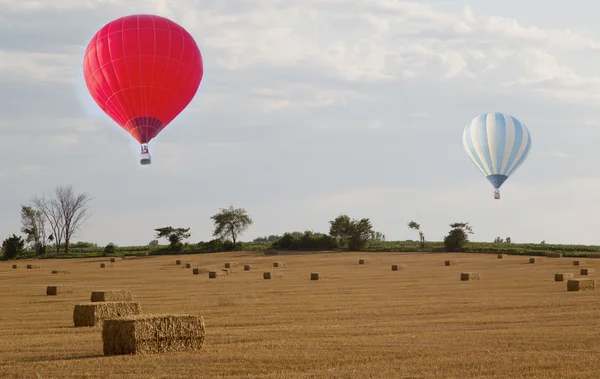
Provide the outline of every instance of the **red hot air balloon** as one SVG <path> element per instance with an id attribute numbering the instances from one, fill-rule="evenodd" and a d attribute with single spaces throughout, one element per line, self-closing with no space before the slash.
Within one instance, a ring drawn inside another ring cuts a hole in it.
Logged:
<path id="1" fill-rule="evenodd" d="M 183 27 L 168 19 L 153 15 L 132 15 L 117 19 L 105 25 L 94 35 L 85 52 L 83 67 L 86 85 L 91 95 L 101 109 L 141 144 L 141 165 L 150 164 L 151 160 L 147 144 L 155 137 L 175 118 L 179 115 L 195 96 L 203 76 L 203 60 L 199 49 L 194 39 Z"/>

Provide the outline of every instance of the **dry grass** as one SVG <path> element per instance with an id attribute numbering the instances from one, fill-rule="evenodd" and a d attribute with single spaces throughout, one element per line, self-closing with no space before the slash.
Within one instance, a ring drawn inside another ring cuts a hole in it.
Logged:
<path id="1" fill-rule="evenodd" d="M 113 318 L 132 315 L 137 315 L 141 314 L 141 305 L 137 302 L 129 302 L 125 301 L 121 302 L 99 302 L 83 304 L 76 304 L 73 309 L 73 322 L 75 327 L 90 327 L 99 325 L 103 320 Z"/>
<path id="2" fill-rule="evenodd" d="M 131 291 L 127 290 L 108 290 L 106 291 L 94 291 L 91 293 L 90 300 L 92 302 L 105 302 L 126 301 L 132 301 L 133 299 Z"/>
<path id="3" fill-rule="evenodd" d="M 276 282 L 262 279 L 262 272 L 271 270 L 272 258 L 256 252 L 201 255 L 202 265 L 218 272 L 224 263 L 238 259 L 252 265 L 255 270 L 212 280 L 205 276 L 182 275 L 180 267 L 173 265 L 175 257 L 159 256 L 149 259 L 126 259 L 112 270 L 99 270 L 89 259 L 45 260 L 43 266 L 72 272 L 67 276 L 52 276 L 55 285 L 74 285 L 75 293 L 68 297 L 44 296 L 50 275 L 49 271 L 12 270 L 10 263 L 0 263 L 0 378 L 310 378 L 596 378 L 600 372 L 599 349 L 595 330 L 600 326 L 598 306 L 600 291 L 568 292 L 566 282 L 554 282 L 554 273 L 572 270 L 572 260 L 563 259 L 547 260 L 544 265 L 527 266 L 527 258 L 508 256 L 500 262 L 495 254 L 464 254 L 370 253 L 375 261 L 368 267 L 356 265 L 363 253 L 281 253 L 288 266 L 284 277 Z M 99 288 L 125 288 L 131 290 L 147 314 L 198 314 L 205 318 L 207 335 L 203 348 L 198 351 L 149 356 L 143 355 L 104 357 L 101 328 L 73 328 L 73 305 L 89 301 L 90 292 Z M 458 271 L 439 265 L 446 259 L 459 259 L 461 271 L 481 273 L 483 280 L 469 283 L 458 281 Z M 329 279 L 311 283 L 307 275 L 312 272 L 330 273 Z M 405 266 L 401 276 L 389 269 L 393 263 Z M 600 262 L 589 259 L 586 267 L 599 269 Z"/>
<path id="4" fill-rule="evenodd" d="M 206 335 L 204 321 L 201 316 L 189 315 L 137 315 L 105 320 L 103 324 L 102 336 L 103 342 L 103 351 L 106 356 L 125 354 L 149 354 L 196 350 L 202 347 Z"/>

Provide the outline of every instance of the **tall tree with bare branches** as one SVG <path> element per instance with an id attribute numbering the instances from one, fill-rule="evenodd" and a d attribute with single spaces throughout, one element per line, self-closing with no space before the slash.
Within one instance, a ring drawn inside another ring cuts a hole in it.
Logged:
<path id="1" fill-rule="evenodd" d="M 61 209 L 56 199 L 49 198 L 44 195 L 40 197 L 36 195 L 31 200 L 31 202 L 37 211 L 41 212 L 49 224 L 51 233 L 49 237 L 49 241 L 54 241 L 57 255 L 60 251 L 60 247 L 63 241 L 64 233 L 64 223 Z"/>
<path id="2" fill-rule="evenodd" d="M 65 253 L 69 254 L 69 246 L 71 239 L 79 230 L 84 223 L 90 218 L 88 204 L 91 199 L 87 193 L 75 194 L 72 186 L 64 187 L 60 186 L 55 189 L 56 200 L 62 215 L 65 246 Z"/>

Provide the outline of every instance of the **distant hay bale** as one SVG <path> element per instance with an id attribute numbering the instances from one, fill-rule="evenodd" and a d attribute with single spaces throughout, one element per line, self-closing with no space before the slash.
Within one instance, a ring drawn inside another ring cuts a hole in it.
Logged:
<path id="1" fill-rule="evenodd" d="M 498 254 L 497 257 L 499 259 L 503 259 L 504 258 L 504 254 Z"/>
<path id="2" fill-rule="evenodd" d="M 556 282 L 559 282 L 566 281 L 566 280 L 574 278 L 574 274 L 572 273 L 556 273 L 554 277 Z"/>
<path id="3" fill-rule="evenodd" d="M 580 271 L 580 275 L 585 276 L 595 273 L 595 269 L 591 268 L 582 268 Z"/>
<path id="4" fill-rule="evenodd" d="M 534 258 L 530 258 L 529 261 L 530 264 L 534 264 L 534 263 L 538 262 L 538 259 Z"/>
<path id="5" fill-rule="evenodd" d="M 231 263 L 225 263 L 224 266 L 226 268 L 231 268 Z"/>
<path id="6" fill-rule="evenodd" d="M 392 264 L 394 265 L 391 265 L 391 270 L 394 271 L 399 271 L 401 268 L 402 267 L 396 264 Z"/>
<path id="7" fill-rule="evenodd" d="M 209 278 L 212 279 L 216 279 L 217 277 L 217 273 L 214 271 L 209 271 Z"/>
<path id="8" fill-rule="evenodd" d="M 456 260 L 446 260 L 445 262 L 445 266 L 458 266 L 458 261 Z"/>
<path id="9" fill-rule="evenodd" d="M 95 302 L 97 303 L 81 304 L 74 305 L 73 316 L 74 327 L 78 327 L 93 326 L 100 325 L 103 320 L 132 315 L 139 315 L 142 311 L 140 303 L 136 302 Z"/>
<path id="10" fill-rule="evenodd" d="M 38 265 L 28 264 L 26 265 L 26 269 L 38 269 L 39 267 Z"/>
<path id="11" fill-rule="evenodd" d="M 461 273 L 460 279 L 461 281 L 478 280 L 480 279 L 480 274 L 478 273 L 469 272 L 467 273 Z"/>
<path id="12" fill-rule="evenodd" d="M 310 278 L 310 279 L 314 281 L 315 280 L 319 280 L 319 273 L 311 273 Z"/>
<path id="13" fill-rule="evenodd" d="M 271 279 L 271 272 L 264 272 L 263 275 L 263 279 Z"/>
<path id="14" fill-rule="evenodd" d="M 559 252 L 548 252 L 546 255 L 546 257 L 551 258 L 562 258 L 563 254 Z"/>
<path id="15" fill-rule="evenodd" d="M 244 264 L 244 271 L 250 271 L 250 267 L 251 269 L 250 265 L 246 264 L 245 266 Z"/>
<path id="16" fill-rule="evenodd" d="M 359 265 L 364 265 L 365 263 L 365 259 L 359 259 Z"/>
<path id="17" fill-rule="evenodd" d="M 580 266 L 585 265 L 585 261 L 583 260 L 574 260 L 573 263 L 574 266 Z"/>
<path id="18" fill-rule="evenodd" d="M 132 298 L 132 293 L 128 290 L 108 290 L 106 291 L 95 291 L 91 293 L 91 302 L 111 302 L 128 301 L 132 301 L 133 297 Z"/>
<path id="19" fill-rule="evenodd" d="M 188 351 L 201 349 L 206 335 L 204 321 L 202 316 L 188 315 L 136 315 L 104 320 L 102 334 L 104 356 L 127 354 L 150 354 L 183 351 Z"/>
<path id="20" fill-rule="evenodd" d="M 273 262 L 273 266 L 274 268 L 285 267 L 285 263 L 281 262 Z"/>
<path id="21" fill-rule="evenodd" d="M 100 266 L 100 268 L 105 268 L 106 267 L 104 263 L 101 263 Z"/>
<path id="22" fill-rule="evenodd" d="M 117 262 L 116 261 L 116 260 L 113 256 L 111 259 L 110 257 L 110 262 L 113 263 Z"/>
<path id="23" fill-rule="evenodd" d="M 46 295 L 48 296 L 69 295 L 74 293 L 74 288 L 71 286 L 47 286 L 46 291 Z"/>
<path id="24" fill-rule="evenodd" d="M 199 273 L 200 270 L 198 268 L 194 268 L 193 271 L 193 275 L 199 275 L 200 271 Z"/>
<path id="25" fill-rule="evenodd" d="M 53 270 L 52 269 L 51 274 L 70 274 L 70 271 L 60 270 Z"/>
<path id="26" fill-rule="evenodd" d="M 595 290 L 596 286 L 595 280 L 591 279 L 583 278 L 579 278 L 577 279 L 569 279 L 567 282 L 567 290 L 570 291 L 582 291 Z"/>
<path id="27" fill-rule="evenodd" d="M 266 250 L 264 253 L 264 255 L 269 256 L 278 255 L 278 251 L 274 250 Z"/>
<path id="28" fill-rule="evenodd" d="M 186 263 L 185 266 L 185 268 L 189 269 L 190 267 L 191 269 L 191 263 Z"/>
<path id="29" fill-rule="evenodd" d="M 12 269 L 18 269 L 18 265 L 14 264 L 12 265 Z"/>
<path id="30" fill-rule="evenodd" d="M 176 265 L 181 265 L 182 261 L 180 260 L 176 260 Z"/>

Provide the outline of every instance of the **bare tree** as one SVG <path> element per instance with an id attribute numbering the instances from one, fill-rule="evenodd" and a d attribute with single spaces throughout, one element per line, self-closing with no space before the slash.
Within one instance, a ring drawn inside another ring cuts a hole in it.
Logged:
<path id="1" fill-rule="evenodd" d="M 69 254 L 69 244 L 71 239 L 78 231 L 85 221 L 90 218 L 88 204 L 91 199 L 87 193 L 75 194 L 72 186 L 64 187 L 60 186 L 55 189 L 56 200 L 62 216 L 63 224 L 65 247 L 65 253 Z"/>
<path id="2" fill-rule="evenodd" d="M 60 247 L 62 243 L 64 234 L 64 224 L 61 209 L 56 199 L 47 198 L 45 195 L 41 197 L 34 196 L 31 201 L 37 211 L 41 212 L 49 224 L 51 233 L 48 239 L 54 241 L 57 255 L 60 251 Z"/>

